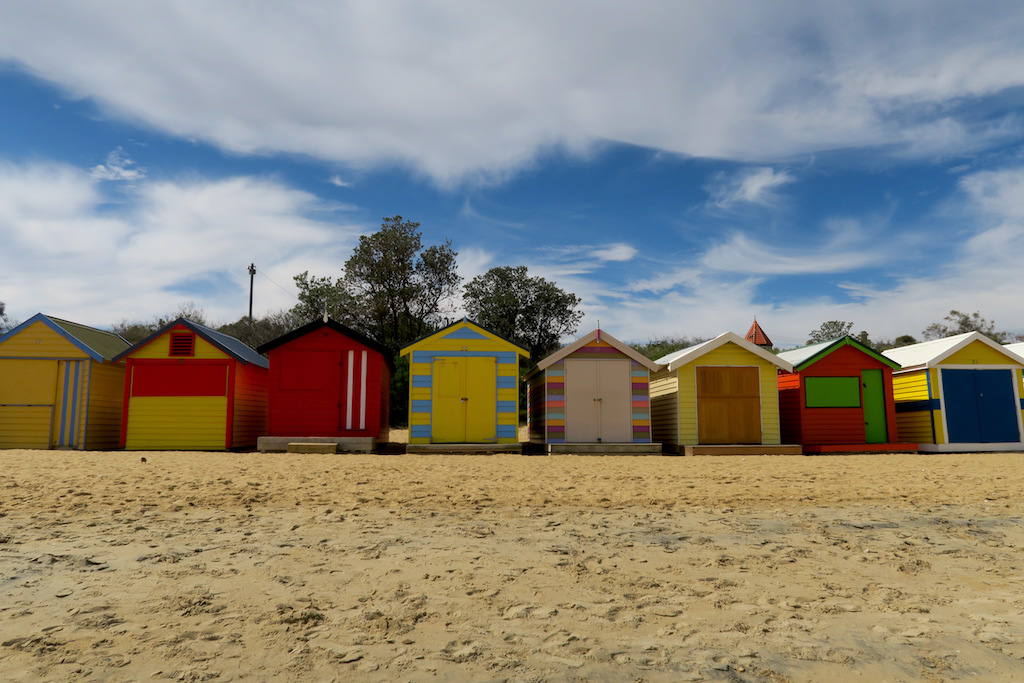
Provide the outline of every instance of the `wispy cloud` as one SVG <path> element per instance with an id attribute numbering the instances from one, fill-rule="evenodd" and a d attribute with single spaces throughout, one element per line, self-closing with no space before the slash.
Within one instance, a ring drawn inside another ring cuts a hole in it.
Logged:
<path id="1" fill-rule="evenodd" d="M 90 172 L 91 176 L 97 180 L 114 181 L 137 181 L 146 177 L 146 169 L 139 166 L 125 154 L 123 148 L 119 147 L 109 153 L 106 158 L 106 162 L 93 167 Z"/>
<path id="2" fill-rule="evenodd" d="M 605 245 L 592 249 L 589 253 L 590 257 L 602 261 L 609 261 L 613 262 L 630 261 L 638 254 L 638 250 L 630 244 L 618 242 Z"/>
<path id="3" fill-rule="evenodd" d="M 709 195 L 709 204 L 720 209 L 727 209 L 741 204 L 770 205 L 775 203 L 779 197 L 777 190 L 783 186 L 795 181 L 795 177 L 786 170 L 777 170 L 770 167 L 758 167 L 740 171 L 732 174 L 720 173 L 715 176 L 706 188 Z"/>
<path id="4" fill-rule="evenodd" d="M 343 188 L 349 188 L 353 186 L 353 183 L 344 179 L 339 175 L 336 174 L 329 177 L 327 182 L 332 185 Z"/>

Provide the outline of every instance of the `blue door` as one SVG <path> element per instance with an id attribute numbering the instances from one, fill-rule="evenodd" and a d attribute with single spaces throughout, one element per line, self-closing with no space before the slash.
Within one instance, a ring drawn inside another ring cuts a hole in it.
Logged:
<path id="1" fill-rule="evenodd" d="M 1016 442 L 1020 440 L 1018 425 L 1017 408 L 1013 387 L 1013 373 L 1009 370 L 960 370 L 942 369 L 943 402 L 949 434 L 947 439 L 951 443 L 985 443 Z"/>

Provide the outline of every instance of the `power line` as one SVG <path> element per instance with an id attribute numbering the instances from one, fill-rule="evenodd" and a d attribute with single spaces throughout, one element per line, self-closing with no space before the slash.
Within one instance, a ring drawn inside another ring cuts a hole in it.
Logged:
<path id="1" fill-rule="evenodd" d="M 288 295 L 293 298 L 297 298 L 297 297 L 294 291 L 290 291 L 276 282 L 270 278 L 261 270 L 257 272 L 261 277 L 269 282 Z"/>

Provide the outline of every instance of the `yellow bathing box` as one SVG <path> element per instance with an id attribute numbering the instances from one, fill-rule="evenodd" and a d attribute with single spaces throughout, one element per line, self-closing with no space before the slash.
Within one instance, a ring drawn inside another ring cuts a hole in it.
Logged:
<path id="1" fill-rule="evenodd" d="M 125 363 L 110 360 L 130 346 L 127 341 L 115 334 L 39 313 L 0 337 L 0 448 L 27 448 L 108 449 L 117 447 L 120 434 Z"/>
<path id="2" fill-rule="evenodd" d="M 527 351 L 467 319 L 463 319 L 403 348 L 400 354 L 410 357 L 410 444 L 453 443 L 487 443 L 518 444 L 519 357 L 529 358 Z"/>

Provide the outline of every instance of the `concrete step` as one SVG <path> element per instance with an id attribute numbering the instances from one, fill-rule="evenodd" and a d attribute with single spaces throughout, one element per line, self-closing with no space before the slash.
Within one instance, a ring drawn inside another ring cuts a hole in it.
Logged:
<path id="1" fill-rule="evenodd" d="M 407 444 L 405 453 L 414 454 L 522 454 L 522 445 L 518 443 L 512 444 Z"/>
<path id="2" fill-rule="evenodd" d="M 293 442 L 287 444 L 287 453 L 294 453 L 319 454 L 333 454 L 337 453 L 337 444 L 333 443 L 313 443 Z"/>
<path id="3" fill-rule="evenodd" d="M 323 452 L 332 452 L 369 453 L 374 450 L 376 439 L 369 437 L 324 437 L 296 435 L 292 436 L 262 436 L 257 439 L 257 449 L 261 452 L 289 452 L 288 446 L 293 443 L 314 444 L 330 444 L 334 446 L 334 450 Z"/>
<path id="4" fill-rule="evenodd" d="M 662 455 L 662 447 L 660 443 L 560 443 L 547 445 L 547 452 L 554 454 L 623 455 Z"/>
<path id="5" fill-rule="evenodd" d="M 802 446 L 798 444 L 768 445 L 733 444 L 714 445 L 686 445 L 680 447 L 682 454 L 687 456 L 698 455 L 709 455 L 713 456 L 730 455 L 802 455 Z"/>

